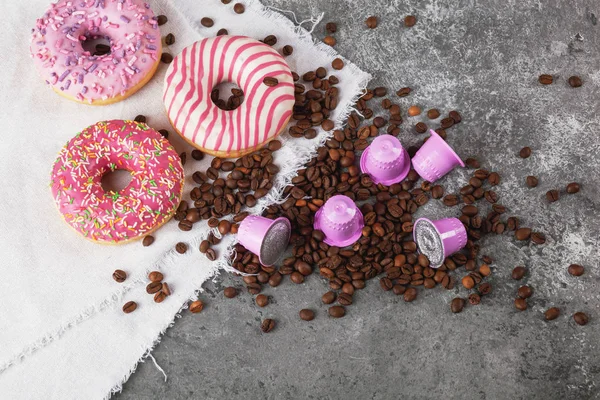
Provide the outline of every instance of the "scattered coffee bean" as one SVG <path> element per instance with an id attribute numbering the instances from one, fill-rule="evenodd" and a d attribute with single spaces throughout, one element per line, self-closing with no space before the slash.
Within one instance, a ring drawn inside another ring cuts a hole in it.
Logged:
<path id="1" fill-rule="evenodd" d="M 344 66 L 344 61 L 339 58 L 335 58 L 332 63 L 332 67 L 336 70 L 341 70 Z"/>
<path id="2" fill-rule="evenodd" d="M 167 53 L 162 53 L 161 58 L 160 57 L 161 62 L 162 62 L 166 64 L 170 64 L 173 60 L 173 56 L 171 54 Z"/>
<path id="3" fill-rule="evenodd" d="M 473 305 L 477 305 L 480 303 L 481 299 L 480 295 L 476 294 L 477 293 L 473 293 L 469 295 L 468 299 L 470 304 Z"/>
<path id="4" fill-rule="evenodd" d="M 162 129 L 158 131 L 165 139 L 168 139 L 169 133 L 167 130 L 163 129 Z"/>
<path id="5" fill-rule="evenodd" d="M 516 239 L 521 241 L 529 239 L 531 235 L 531 229 L 529 228 L 520 228 L 515 231 L 515 237 Z"/>
<path id="6" fill-rule="evenodd" d="M 230 298 L 230 299 L 236 297 L 238 294 L 238 292 L 236 288 L 232 287 L 227 287 L 224 289 L 224 293 L 225 297 Z"/>
<path id="7" fill-rule="evenodd" d="M 453 313 L 461 313 L 466 303 L 464 299 L 462 298 L 457 297 L 452 300 L 450 305 L 452 314 Z"/>
<path id="8" fill-rule="evenodd" d="M 540 232 L 532 232 L 531 236 L 530 238 L 533 243 L 540 245 L 545 243 L 546 242 L 546 238 L 544 234 Z"/>
<path id="9" fill-rule="evenodd" d="M 523 266 L 518 266 L 514 268 L 512 272 L 512 279 L 516 280 L 520 280 L 525 276 L 527 269 Z"/>
<path id="10" fill-rule="evenodd" d="M 154 294 L 154 301 L 157 303 L 162 303 L 165 299 L 168 296 L 162 291 L 160 291 Z"/>
<path id="11" fill-rule="evenodd" d="M 236 3 L 234 6 L 234 12 L 238 14 L 240 14 L 244 13 L 245 9 L 244 5 L 240 3 Z"/>
<path id="12" fill-rule="evenodd" d="M 344 316 L 345 316 L 345 308 L 342 306 L 332 306 L 328 309 L 328 313 L 331 317 L 336 318 L 340 318 Z"/>
<path id="13" fill-rule="evenodd" d="M 137 306 L 137 303 L 133 301 L 129 301 L 123 305 L 122 309 L 124 313 L 128 314 L 136 310 Z"/>
<path id="14" fill-rule="evenodd" d="M 157 18 L 157 23 L 160 27 L 168 22 L 168 20 L 167 16 L 163 15 L 159 15 Z"/>
<path id="15" fill-rule="evenodd" d="M 415 105 L 409 107 L 407 111 L 408 115 L 412 117 L 421 114 L 421 108 Z"/>
<path id="16" fill-rule="evenodd" d="M 573 316 L 574 321 L 579 325 L 582 326 L 586 325 L 588 322 L 589 320 L 588 315 L 582 312 L 576 312 Z"/>
<path id="17" fill-rule="evenodd" d="M 112 276 L 115 281 L 119 283 L 121 283 L 125 281 L 127 277 L 127 275 L 124 270 L 117 269 L 113 272 Z"/>
<path id="18" fill-rule="evenodd" d="M 516 308 L 521 311 L 523 311 L 527 309 L 527 302 L 525 299 L 521 298 L 516 298 L 514 302 L 515 308 Z"/>
<path id="19" fill-rule="evenodd" d="M 222 28 L 218 30 L 216 36 L 221 36 L 228 35 L 229 33 L 227 29 L 223 28 Z"/>
<path id="20" fill-rule="evenodd" d="M 480 164 L 478 160 L 474 158 L 470 157 L 465 160 L 465 164 L 470 168 L 480 168 Z"/>
<path id="21" fill-rule="evenodd" d="M 455 110 L 453 110 L 449 112 L 449 117 L 453 120 L 454 124 L 457 124 L 461 122 L 462 120 L 462 118 L 459 112 Z"/>
<path id="22" fill-rule="evenodd" d="M 268 305 L 269 301 L 269 297 L 263 294 L 258 294 L 255 300 L 256 304 L 260 307 L 264 307 Z"/>
<path id="23" fill-rule="evenodd" d="M 175 38 L 174 34 L 170 33 L 165 36 L 165 44 L 169 46 L 169 45 L 173 45 L 175 42 Z"/>
<path id="24" fill-rule="evenodd" d="M 402 88 L 396 92 L 397 96 L 401 97 L 405 97 L 409 95 L 412 90 L 412 89 L 408 87 L 403 87 L 405 88 Z"/>
<path id="25" fill-rule="evenodd" d="M 556 202 L 559 198 L 559 194 L 558 190 L 549 190 L 546 194 L 546 198 L 548 201 L 549 202 Z"/>
<path id="26" fill-rule="evenodd" d="M 498 185 L 500 181 L 500 177 L 498 173 L 494 172 L 493 172 L 489 174 L 488 179 L 488 183 L 493 186 L 494 186 Z"/>
<path id="27" fill-rule="evenodd" d="M 527 186 L 531 188 L 537 187 L 538 183 L 538 178 L 534 176 L 527 176 L 526 181 Z"/>
<path id="28" fill-rule="evenodd" d="M 323 40 L 324 43 L 328 45 L 333 47 L 334 46 L 337 44 L 337 40 L 332 36 L 326 36 Z"/>
<path id="29" fill-rule="evenodd" d="M 285 56 L 289 56 L 293 54 L 294 48 L 290 45 L 285 45 L 282 49 L 282 54 Z"/>
<path id="30" fill-rule="evenodd" d="M 550 307 L 545 313 L 545 318 L 548 322 L 549 321 L 556 319 L 560 314 L 560 309 L 556 307 Z"/>
<path id="31" fill-rule="evenodd" d="M 424 133 L 426 132 L 428 128 L 426 124 L 422 122 L 418 122 L 415 126 L 415 131 L 420 134 Z"/>
<path id="32" fill-rule="evenodd" d="M 531 153 L 531 148 L 529 147 L 524 147 L 520 150 L 519 155 L 522 158 L 526 158 L 530 157 Z"/>
<path id="33" fill-rule="evenodd" d="M 266 319 L 262 321 L 261 326 L 261 330 L 263 333 L 267 333 L 272 331 L 275 327 L 275 321 L 271 319 Z"/>
<path id="34" fill-rule="evenodd" d="M 176 250 L 179 254 L 184 254 L 187 250 L 188 246 L 184 243 L 180 242 L 178 243 L 177 243 L 175 248 Z"/>
<path id="35" fill-rule="evenodd" d="M 336 293 L 332 291 L 329 291 L 322 296 L 322 302 L 325 304 L 332 304 L 336 299 Z"/>
<path id="36" fill-rule="evenodd" d="M 539 83 L 543 84 L 544 85 L 548 85 L 553 83 L 553 78 L 551 75 L 545 74 L 541 74 L 538 79 Z"/>
<path id="37" fill-rule="evenodd" d="M 211 261 L 215 261 L 217 257 L 217 255 L 214 249 L 210 248 L 205 252 L 206 257 Z"/>
<path id="38" fill-rule="evenodd" d="M 491 275 L 491 270 L 489 265 L 485 264 L 484 264 L 479 267 L 479 273 L 483 276 L 487 276 Z"/>
<path id="39" fill-rule="evenodd" d="M 333 22 L 328 22 L 325 27 L 327 32 L 331 33 L 335 33 L 337 30 L 337 24 Z"/>
<path id="40" fill-rule="evenodd" d="M 583 266 L 578 264 L 571 264 L 568 268 L 568 273 L 573 276 L 580 276 L 584 274 L 584 270 L 585 270 Z"/>
<path id="41" fill-rule="evenodd" d="M 413 27 L 416 23 L 416 17 L 412 15 L 409 15 L 405 17 L 404 22 L 405 27 Z"/>
<path id="42" fill-rule="evenodd" d="M 277 37 L 274 35 L 269 35 L 263 39 L 263 43 L 264 43 L 270 46 L 274 46 L 277 42 Z"/>
<path id="43" fill-rule="evenodd" d="M 190 312 L 195 314 L 200 312 L 203 311 L 204 305 L 202 301 L 198 300 L 197 300 L 190 303 L 189 308 Z"/>
<path id="44" fill-rule="evenodd" d="M 430 119 L 437 119 L 440 115 L 440 113 L 438 109 L 431 109 L 427 111 L 427 117 Z"/>
<path id="45" fill-rule="evenodd" d="M 149 273 L 148 277 L 151 282 L 161 282 L 164 278 L 163 274 L 161 272 L 157 271 L 153 271 Z"/>
<path id="46" fill-rule="evenodd" d="M 308 309 L 302 309 L 299 313 L 300 318 L 305 321 L 309 321 L 313 320 L 315 315 L 313 310 Z"/>
<path id="47" fill-rule="evenodd" d="M 461 282 L 464 287 L 469 290 L 470 289 L 471 289 L 475 286 L 475 282 L 471 276 L 470 275 L 466 275 L 468 276 L 463 277 Z"/>
<path id="48" fill-rule="evenodd" d="M 566 188 L 567 193 L 572 194 L 578 193 L 580 190 L 580 186 L 578 183 L 574 182 L 570 183 L 569 183 Z"/>
<path id="49" fill-rule="evenodd" d="M 220 1 L 224 4 L 230 4 L 232 0 L 222 0 Z"/>
<path id="50" fill-rule="evenodd" d="M 371 16 L 367 18 L 365 22 L 368 28 L 372 29 L 376 28 L 378 24 L 378 20 L 377 17 L 373 16 Z"/>
<path id="51" fill-rule="evenodd" d="M 525 285 L 523 286 L 521 286 L 518 290 L 518 296 L 521 298 L 525 299 L 530 298 L 533 292 L 531 288 L 529 286 Z"/>
<path id="52" fill-rule="evenodd" d="M 147 285 L 146 290 L 146 292 L 149 294 L 154 294 L 160 291 L 162 287 L 162 283 L 160 282 L 151 282 Z"/>
<path id="53" fill-rule="evenodd" d="M 406 290 L 404 294 L 404 301 L 406 302 L 410 302 L 414 301 L 417 297 L 418 292 L 417 291 L 415 288 L 411 287 L 407 289 Z"/>
<path id="54" fill-rule="evenodd" d="M 582 81 L 580 77 L 578 76 L 572 76 L 568 78 L 568 82 L 571 87 L 576 88 L 582 86 Z"/>
<path id="55" fill-rule="evenodd" d="M 144 123 L 146 123 L 147 119 L 146 118 L 144 115 L 137 115 L 134 119 L 135 122 Z"/>

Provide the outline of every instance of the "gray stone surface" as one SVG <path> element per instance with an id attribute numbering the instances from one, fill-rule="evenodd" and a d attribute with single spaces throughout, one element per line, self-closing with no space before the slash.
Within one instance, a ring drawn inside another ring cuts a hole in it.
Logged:
<path id="1" fill-rule="evenodd" d="M 456 108 L 463 114 L 463 124 L 449 130 L 448 140 L 463 157 L 477 156 L 485 167 L 502 173 L 501 202 L 526 225 L 546 233 L 549 241 L 543 247 L 518 244 L 509 235 L 482 240 L 482 253 L 494 257 L 493 293 L 478 306 L 453 316 L 448 304 L 455 295 L 467 296 L 464 289 L 422 291 L 411 305 L 380 289 L 375 280 L 357 295 L 345 318 L 331 321 L 319 300 L 327 285 L 315 273 L 302 286 L 285 281 L 279 288 L 266 290 L 274 302 L 260 310 L 247 293 L 232 300 L 223 299 L 222 287 L 241 284 L 241 280 L 224 275 L 206 286 L 206 309 L 199 315 L 184 314 L 165 335 L 153 354 L 170 378 L 166 383 L 150 361 L 140 365 L 116 399 L 286 399 L 290 398 L 421 399 L 600 399 L 599 295 L 598 245 L 600 214 L 599 205 L 600 41 L 596 15 L 600 15 L 600 4 L 594 0 L 566 1 L 503 0 L 323 1 L 265 0 L 265 4 L 296 11 L 300 19 L 325 11 L 325 20 L 339 23 L 337 50 L 375 76 L 372 86 L 384 85 L 395 90 L 406 85 L 415 89 L 413 95 L 404 99 L 389 95 L 405 109 L 412 104 L 439 108 L 443 113 Z M 510 270 L 521 263 L 531 271 L 523 281 L 535 289 L 527 311 L 518 313 L 512 305 L 519 283 L 510 280 Z M 563 196 L 557 204 L 547 204 L 543 194 L 553 187 L 563 189 L 570 180 L 582 182 L 582 193 Z M 458 215 L 458 208 L 448 209 L 432 201 L 419 213 L 437 216 Z M 464 185 L 466 172 L 461 170 L 442 180 L 448 190 Z M 259 321 L 267 316 L 277 319 L 277 328 L 270 334 L 260 334 Z M 587 267 L 585 275 L 577 279 L 566 274 L 566 267 L 575 261 Z M 560 307 L 563 314 L 554 322 L 544 322 L 542 312 L 552 305 Z M 572 313 L 581 310 L 590 314 L 590 323 L 583 328 L 573 324 Z M 408 127 L 419 119 L 410 119 L 401 138 L 407 145 L 421 140 Z M 556 84 L 544 88 L 536 82 L 540 73 L 556 74 Z M 299 320 L 298 311 L 308 306 L 318 314 L 312 323 Z M 530 173 L 540 177 L 540 187 L 526 190 L 523 178 Z M 584 85 L 578 89 L 569 88 L 565 80 L 574 73 L 583 77 Z M 381 17 L 378 29 L 367 30 L 362 21 L 371 14 Z M 403 28 L 402 20 L 407 13 L 416 15 L 419 23 L 412 29 Z M 516 155 L 525 144 L 533 148 L 533 155 L 525 161 Z M 322 39 L 324 24 L 315 33 Z"/>

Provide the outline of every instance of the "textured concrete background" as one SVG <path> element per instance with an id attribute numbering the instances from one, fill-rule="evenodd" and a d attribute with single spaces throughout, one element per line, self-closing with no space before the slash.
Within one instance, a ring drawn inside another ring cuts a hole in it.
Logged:
<path id="1" fill-rule="evenodd" d="M 453 316 L 448 303 L 455 295 L 467 296 L 465 289 L 420 291 L 419 298 L 411 304 L 382 291 L 375 280 L 355 296 L 355 303 L 342 320 L 329 320 L 319 298 L 327 286 L 315 273 L 302 286 L 285 281 L 279 288 L 266 288 L 274 303 L 260 310 L 247 293 L 232 300 L 223 298 L 222 287 L 242 282 L 225 275 L 206 286 L 205 309 L 199 316 L 185 313 L 165 335 L 153 354 L 170 378 L 167 383 L 150 361 L 140 365 L 116 399 L 285 399 L 289 398 L 420 399 L 600 399 L 600 301 L 598 261 L 599 209 L 600 43 L 597 21 L 600 11 L 598 1 L 488 0 L 357 1 L 353 0 L 264 0 L 267 5 L 295 11 L 300 19 L 325 11 L 325 20 L 338 22 L 337 50 L 376 77 L 370 87 L 383 85 L 395 90 L 407 85 L 415 89 L 409 98 L 390 97 L 405 109 L 412 104 L 438 108 L 443 112 L 458 109 L 464 122 L 448 131 L 448 140 L 463 157 L 478 156 L 484 167 L 501 172 L 500 201 L 526 225 L 547 233 L 547 245 L 529 247 L 515 243 L 510 236 L 490 237 L 482 241 L 482 253 L 494 257 L 493 293 L 479 304 Z M 582 182 L 582 191 L 549 205 L 543 198 L 547 189 L 562 188 L 570 181 Z M 527 311 L 517 312 L 512 305 L 517 287 L 526 282 L 535 290 Z M 438 216 L 458 216 L 458 208 L 448 209 L 431 200 L 420 212 Z M 455 172 L 441 182 L 449 190 L 464 185 L 466 172 Z M 512 267 L 522 264 L 530 267 L 530 273 L 520 284 L 510 279 Z M 271 334 L 260 334 L 259 323 L 265 317 L 274 317 L 279 325 Z M 566 274 L 567 265 L 576 262 L 585 265 L 587 274 L 577 279 Z M 543 320 L 543 310 L 553 305 L 560 307 L 563 315 L 551 323 Z M 574 324 L 571 315 L 578 310 L 590 314 L 590 323 L 583 328 Z M 544 88 L 536 82 L 542 72 L 556 75 L 556 84 Z M 318 313 L 313 322 L 300 321 L 298 311 L 308 306 Z M 526 189 L 523 178 L 531 173 L 540 177 L 538 189 Z M 363 20 L 370 15 L 381 17 L 378 29 L 366 30 Z M 571 89 L 565 79 L 576 74 L 584 78 L 583 88 Z M 416 14 L 419 23 L 410 30 L 401 23 L 406 14 Z M 534 153 L 527 161 L 517 157 L 518 150 L 528 144 Z M 407 131 L 400 136 L 405 145 L 421 140 Z M 324 37 L 324 23 L 315 30 L 318 37 Z"/>

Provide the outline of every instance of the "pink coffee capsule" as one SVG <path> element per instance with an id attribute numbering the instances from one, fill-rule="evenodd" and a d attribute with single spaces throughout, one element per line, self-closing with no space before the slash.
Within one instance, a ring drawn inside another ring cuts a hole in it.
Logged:
<path id="1" fill-rule="evenodd" d="M 407 152 L 396 137 L 389 135 L 382 135 L 377 137 L 372 141 L 371 145 L 366 148 L 361 156 L 360 163 L 361 171 L 371 176 L 372 181 L 376 184 L 380 183 L 387 186 L 400 182 L 408 175 L 410 168 L 410 159 Z"/>
<path id="2" fill-rule="evenodd" d="M 272 266 L 282 256 L 288 245 L 291 233 L 291 224 L 287 218 L 283 217 L 272 220 L 261 216 L 249 215 L 241 222 L 238 231 L 238 240 L 246 249 L 259 256 L 260 263 L 265 266 Z"/>
<path id="3" fill-rule="evenodd" d="M 325 237 L 324 242 L 330 246 L 345 247 L 354 243 L 360 238 L 364 224 L 363 215 L 353 200 L 346 196 L 342 195 L 337 195 L 332 197 L 316 212 L 314 220 L 314 228 L 323 232 Z"/>
<path id="4" fill-rule="evenodd" d="M 419 251 L 429 259 L 431 268 L 439 268 L 443 263 L 445 258 L 455 253 L 464 248 L 467 242 L 467 234 L 464 224 L 457 218 L 448 218 L 432 221 L 426 218 L 420 218 L 415 221 L 413 228 L 413 237 Z"/>
<path id="5" fill-rule="evenodd" d="M 457 166 L 465 167 L 464 163 L 452 148 L 434 131 L 430 130 L 430 137 L 421 147 L 412 159 L 413 168 L 423 179 L 432 183 L 439 179 L 448 173 Z"/>

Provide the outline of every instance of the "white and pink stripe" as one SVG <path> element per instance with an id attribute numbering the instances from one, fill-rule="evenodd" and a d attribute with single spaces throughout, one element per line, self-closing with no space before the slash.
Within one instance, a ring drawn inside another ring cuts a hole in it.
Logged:
<path id="1" fill-rule="evenodd" d="M 186 48 L 171 63 L 166 73 L 163 99 L 169 118 L 176 130 L 197 147 L 209 153 L 225 157 L 232 155 L 239 156 L 272 139 L 278 135 L 291 116 L 294 103 L 294 84 L 291 72 L 283 57 L 268 45 L 247 37 L 237 36 L 221 36 L 201 40 Z M 231 111 L 222 110 L 212 102 L 210 95 L 213 88 L 223 82 L 233 82 L 243 90 L 245 97 L 240 107 Z M 278 78 L 279 84 L 272 88 L 262 83 L 265 76 Z"/>

